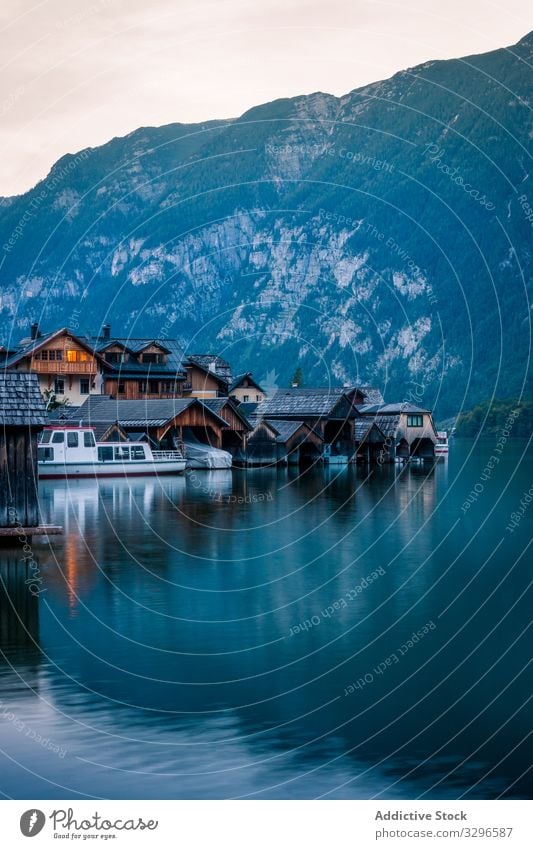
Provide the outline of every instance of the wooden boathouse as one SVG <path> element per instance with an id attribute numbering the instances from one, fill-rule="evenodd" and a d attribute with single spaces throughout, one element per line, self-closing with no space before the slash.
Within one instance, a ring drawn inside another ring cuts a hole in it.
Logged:
<path id="1" fill-rule="evenodd" d="M 47 422 L 46 408 L 42 398 L 37 374 L 25 372 L 2 372 L 0 376 L 0 538 L 24 535 L 61 533 L 62 529 L 56 526 L 43 525 L 40 520 L 38 495 L 37 436 Z"/>

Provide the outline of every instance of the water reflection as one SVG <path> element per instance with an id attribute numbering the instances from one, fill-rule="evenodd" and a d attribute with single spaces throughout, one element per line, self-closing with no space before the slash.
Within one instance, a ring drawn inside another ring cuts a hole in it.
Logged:
<path id="1" fill-rule="evenodd" d="M 64 759 L 46 759 L 0 730 L 0 742 L 13 759 L 32 767 L 34 779 L 7 762 L 3 789 L 15 796 L 201 797 L 255 795 L 305 798 L 327 793 L 339 797 L 432 795 L 436 798 L 524 793 L 524 780 L 512 783 L 526 769 L 527 757 L 518 746 L 510 759 L 505 755 L 527 732 L 521 673 L 528 652 L 520 634 L 530 615 L 522 595 L 528 572 L 521 564 L 502 587 L 502 561 L 488 556 L 500 531 L 494 522 L 466 553 L 464 529 L 456 526 L 460 504 L 479 473 L 477 462 L 460 482 L 455 476 L 467 452 L 453 466 L 405 467 L 317 469 L 300 474 L 296 468 L 214 472 L 157 480 L 44 482 L 40 493 L 46 518 L 65 525 L 65 535 L 50 546 L 35 543 L 45 588 L 37 608 L 24 614 L 42 651 L 39 668 L 29 668 L 22 638 L 8 631 L 20 650 L 15 671 L 4 669 L 0 684 L 24 720 L 43 727 L 68 753 Z M 503 488 L 497 478 L 482 508 L 485 513 Z M 21 599 L 22 575 L 11 572 L 12 596 Z M 347 697 L 345 688 L 366 676 L 373 679 Z M 395 664 L 385 662 L 411 639 L 412 645 Z M 435 625 L 413 642 L 412 638 L 429 621 Z M 514 615 L 493 628 L 512 605 Z M 494 663 L 512 645 L 503 663 Z M 506 552 L 520 544 L 514 536 Z"/>

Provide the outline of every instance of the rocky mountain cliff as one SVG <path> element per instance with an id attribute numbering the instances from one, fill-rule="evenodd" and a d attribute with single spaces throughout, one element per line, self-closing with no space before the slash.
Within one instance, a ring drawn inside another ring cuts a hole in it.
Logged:
<path id="1" fill-rule="evenodd" d="M 34 189 L 21 196 L 0 199 L 0 322 L 5 344 L 13 344 L 35 319 L 46 329 L 59 325 L 94 331 L 107 321 L 121 334 L 177 337 L 188 351 L 215 351 L 270 384 L 285 385 L 299 364 L 308 384 L 345 381 L 377 384 L 388 399 L 407 399 L 436 407 L 442 416 L 494 393 L 504 398 L 521 392 L 530 346 L 530 301 L 533 192 L 528 175 L 532 129 L 530 102 L 532 35 L 512 47 L 458 60 L 429 62 L 338 98 L 320 93 L 260 105 L 234 120 L 140 129 L 103 146 L 63 157 Z"/>

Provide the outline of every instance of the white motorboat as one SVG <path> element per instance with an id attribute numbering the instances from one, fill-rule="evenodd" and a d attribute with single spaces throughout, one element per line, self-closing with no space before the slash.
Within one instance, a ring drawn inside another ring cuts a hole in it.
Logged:
<path id="1" fill-rule="evenodd" d="M 447 456 L 449 452 L 448 435 L 446 431 L 437 431 L 437 442 L 434 449 L 435 456 Z"/>
<path id="2" fill-rule="evenodd" d="M 150 445 L 144 442 L 96 442 L 93 428 L 62 425 L 45 427 L 40 436 L 38 446 L 38 473 L 40 478 L 103 477 L 111 477 L 157 475 L 183 473 L 187 461 L 180 450 L 153 450 Z"/>

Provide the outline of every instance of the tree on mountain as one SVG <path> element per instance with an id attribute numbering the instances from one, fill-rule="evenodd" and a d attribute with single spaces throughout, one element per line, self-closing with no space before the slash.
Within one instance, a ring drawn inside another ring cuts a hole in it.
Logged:
<path id="1" fill-rule="evenodd" d="M 295 372 L 291 382 L 291 387 L 302 387 L 304 384 L 302 369 L 298 366 Z"/>

